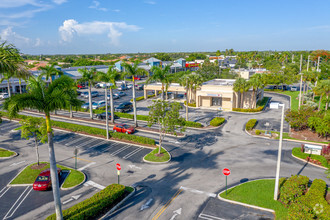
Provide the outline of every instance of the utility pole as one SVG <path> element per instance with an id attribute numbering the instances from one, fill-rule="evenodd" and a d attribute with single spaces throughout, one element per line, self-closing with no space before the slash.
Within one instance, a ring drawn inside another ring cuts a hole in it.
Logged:
<path id="1" fill-rule="evenodd" d="M 301 104 L 301 100 L 302 96 L 301 98 L 302 86 L 302 77 L 303 79 L 301 70 L 302 68 L 302 55 L 301 53 L 300 62 L 300 73 L 301 77 L 300 82 L 300 86 L 299 90 L 300 90 L 299 94 L 299 98 L 298 109 L 300 109 Z"/>
<path id="2" fill-rule="evenodd" d="M 318 73 L 319 71 L 319 66 L 320 60 L 320 56 L 318 56 L 317 70 Z"/>

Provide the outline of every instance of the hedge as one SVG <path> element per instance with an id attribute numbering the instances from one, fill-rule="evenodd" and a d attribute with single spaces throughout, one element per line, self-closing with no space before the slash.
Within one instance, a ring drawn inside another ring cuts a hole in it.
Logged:
<path id="1" fill-rule="evenodd" d="M 256 130 L 255 133 L 256 135 L 260 135 L 261 133 L 261 131 L 260 130 Z"/>
<path id="2" fill-rule="evenodd" d="M 188 106 L 191 107 L 196 107 L 196 103 L 188 103 Z M 186 101 L 184 101 L 184 105 L 186 105 Z"/>
<path id="3" fill-rule="evenodd" d="M 292 176 L 286 181 L 285 181 L 283 185 L 280 189 L 280 199 L 283 204 L 287 207 L 293 202 L 297 199 L 303 195 L 307 188 L 309 182 L 309 178 L 305 176 L 297 175 L 293 176 Z"/>
<path id="4" fill-rule="evenodd" d="M 104 210 L 108 209 L 115 205 L 116 200 L 118 200 L 125 192 L 125 186 L 117 184 L 113 184 L 106 187 L 106 188 L 95 194 L 91 197 L 67 209 L 63 211 L 63 219 L 73 220 L 80 219 L 94 219 L 104 212 Z M 52 214 L 45 219 L 50 220 L 56 219 L 56 214 Z"/>
<path id="5" fill-rule="evenodd" d="M 244 112 L 259 112 L 263 110 L 269 99 L 269 97 L 264 97 L 263 99 L 258 101 L 257 105 L 258 107 L 254 109 L 249 109 L 237 108 L 233 108 L 233 111 Z"/>
<path id="6" fill-rule="evenodd" d="M 252 130 L 255 126 L 257 122 L 257 119 L 250 119 L 246 124 L 246 130 Z"/>
<path id="7" fill-rule="evenodd" d="M 225 118 L 219 117 L 215 117 L 217 118 L 213 118 L 210 122 L 210 125 L 213 126 L 219 126 L 225 122 Z"/>
<path id="8" fill-rule="evenodd" d="M 292 204 L 289 208 L 288 219 L 298 220 L 303 219 L 329 219 L 330 213 L 330 206 L 326 200 L 325 201 L 325 196 L 327 187 L 325 181 L 319 179 L 315 179 L 312 184 L 307 193 L 303 196 L 296 200 L 296 202 Z"/>
<path id="9" fill-rule="evenodd" d="M 202 124 L 198 122 L 188 121 L 184 121 L 184 126 L 189 127 L 201 128 L 204 126 Z"/>
<path id="10" fill-rule="evenodd" d="M 144 100 L 144 96 L 140 96 L 142 97 L 138 97 L 137 96 L 136 101 L 139 101 Z M 147 98 L 150 98 L 155 96 L 155 94 L 151 95 L 148 95 Z M 132 99 L 129 101 L 133 102 L 133 99 Z"/>
<path id="11" fill-rule="evenodd" d="M 297 157 L 302 159 L 306 159 L 305 160 L 309 157 L 311 159 L 317 160 L 321 162 L 322 166 L 327 167 L 325 168 L 330 168 L 330 164 L 328 164 L 328 163 L 324 156 L 320 155 L 309 154 L 301 152 L 301 148 L 299 147 L 297 147 L 292 149 L 292 154 Z"/>

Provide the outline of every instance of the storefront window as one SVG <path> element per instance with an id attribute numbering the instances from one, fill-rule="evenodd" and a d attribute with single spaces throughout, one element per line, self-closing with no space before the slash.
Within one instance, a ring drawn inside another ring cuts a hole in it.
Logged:
<path id="1" fill-rule="evenodd" d="M 220 97 L 212 97 L 212 106 L 222 106 L 222 98 Z"/>

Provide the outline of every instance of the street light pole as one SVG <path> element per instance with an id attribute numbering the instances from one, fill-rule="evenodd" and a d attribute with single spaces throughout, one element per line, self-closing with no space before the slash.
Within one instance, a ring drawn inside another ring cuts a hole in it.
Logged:
<path id="1" fill-rule="evenodd" d="M 279 187 L 279 181 L 280 167 L 281 157 L 282 145 L 283 131 L 284 117 L 284 113 L 285 105 L 283 104 L 279 104 L 279 106 L 282 106 L 282 114 L 281 119 L 280 136 L 279 143 L 278 156 L 277 165 L 276 174 L 275 185 L 274 196 L 274 200 L 277 200 L 278 191 Z"/>

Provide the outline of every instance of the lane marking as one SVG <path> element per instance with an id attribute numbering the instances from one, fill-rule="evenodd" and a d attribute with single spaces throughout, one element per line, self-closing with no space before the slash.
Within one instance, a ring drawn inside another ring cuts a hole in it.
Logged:
<path id="1" fill-rule="evenodd" d="M 7 219 L 13 216 L 13 215 L 22 203 L 30 193 L 33 189 L 32 187 L 28 186 L 16 201 L 11 208 L 4 217 L 4 219 Z M 8 215 L 15 206 L 18 203 L 20 199 L 24 194 L 25 192 L 26 194 L 25 196 L 16 207 L 12 212 L 11 215 L 8 216 Z M 26 193 L 26 192 L 30 187 L 30 190 Z"/>
<path id="2" fill-rule="evenodd" d="M 128 145 L 124 147 L 119 149 L 119 150 L 116 151 L 110 154 L 110 155 L 114 156 L 127 149 L 132 146 L 130 145 Z"/>
<path id="3" fill-rule="evenodd" d="M 91 186 L 97 188 L 101 190 L 103 190 L 105 187 L 90 180 L 83 184 L 85 186 Z"/>
<path id="4" fill-rule="evenodd" d="M 218 217 L 205 214 L 201 213 L 199 216 L 199 218 L 210 220 L 226 220 Z"/>
<path id="5" fill-rule="evenodd" d="M 3 188 L 0 192 L 1 193 L 3 194 L 0 195 L 0 199 L 10 188 L 11 187 L 7 187 Z M 2 192 L 5 188 L 6 190 L 2 193 Z"/>
<path id="6" fill-rule="evenodd" d="M 81 171 L 88 167 L 93 165 L 97 163 L 95 162 L 91 162 L 93 163 L 90 163 L 78 169 L 78 171 Z"/>
<path id="7" fill-rule="evenodd" d="M 216 198 L 214 197 L 218 196 L 216 194 L 202 191 L 190 188 L 181 186 L 180 188 L 184 190 L 189 191 L 193 193 L 200 194 L 204 194 L 210 197 Z"/>
<path id="8" fill-rule="evenodd" d="M 20 162 L 14 163 L 8 166 L 15 166 L 25 162 L 26 161 L 22 161 Z"/>
<path id="9" fill-rule="evenodd" d="M 179 188 L 178 190 L 170 200 L 163 206 L 161 210 L 159 210 L 159 212 L 154 216 L 152 220 L 154 220 L 158 219 L 163 212 L 164 212 L 171 203 L 183 190 L 184 189 Z"/>
<path id="10" fill-rule="evenodd" d="M 123 159 L 127 159 L 137 153 L 143 149 L 144 148 L 139 148 L 135 150 L 124 156 Z"/>
<path id="11" fill-rule="evenodd" d="M 95 161 L 92 161 L 85 159 L 77 157 L 78 161 L 79 160 L 85 161 L 91 163 Z M 74 158 L 76 157 L 71 157 Z"/>
<path id="12" fill-rule="evenodd" d="M 74 200 L 72 199 L 74 198 L 70 198 L 70 199 L 63 202 L 61 203 L 64 205 Z"/>

